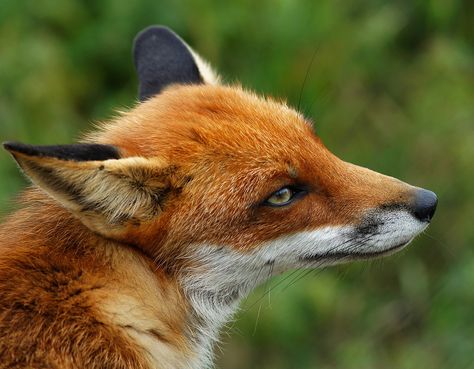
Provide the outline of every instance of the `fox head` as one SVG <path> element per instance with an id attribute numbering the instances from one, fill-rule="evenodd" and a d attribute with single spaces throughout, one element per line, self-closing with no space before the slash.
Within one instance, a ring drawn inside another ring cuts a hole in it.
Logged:
<path id="1" fill-rule="evenodd" d="M 139 102 L 134 108 L 92 133 L 81 144 L 54 146 L 33 146 L 16 143 L 4 143 L 5 147 L 14 157 L 25 174 L 60 206 L 65 208 L 93 232 L 105 238 L 133 245 L 172 273 L 186 272 L 186 285 L 189 290 L 205 291 L 224 300 L 236 298 L 267 276 L 293 268 L 308 268 L 389 254 L 401 249 L 427 227 L 435 211 L 437 199 L 434 193 L 341 160 L 327 149 L 313 130 L 312 124 L 303 115 L 281 102 L 259 96 L 240 87 L 223 85 L 205 62 L 174 33 L 164 27 L 150 27 L 135 39 L 134 57 L 139 79 Z"/>

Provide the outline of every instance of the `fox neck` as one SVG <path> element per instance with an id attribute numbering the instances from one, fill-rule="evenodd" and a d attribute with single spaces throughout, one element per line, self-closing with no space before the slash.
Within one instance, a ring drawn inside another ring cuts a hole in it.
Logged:
<path id="1" fill-rule="evenodd" d="M 207 367 L 212 360 L 212 347 L 218 340 L 221 329 L 231 320 L 238 309 L 240 301 L 247 296 L 257 286 L 275 274 L 274 264 L 252 255 L 239 254 L 224 247 L 201 245 L 195 248 L 193 258 L 196 262 L 193 267 L 189 267 L 185 270 L 180 278 L 180 282 L 192 309 L 193 321 L 190 328 L 197 354 L 203 361 L 202 367 Z"/>

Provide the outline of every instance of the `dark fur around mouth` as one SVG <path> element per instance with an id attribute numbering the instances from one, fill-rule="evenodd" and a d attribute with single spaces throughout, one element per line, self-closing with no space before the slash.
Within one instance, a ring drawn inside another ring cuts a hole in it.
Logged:
<path id="1" fill-rule="evenodd" d="M 376 257 L 383 256 L 391 253 L 397 250 L 402 248 L 410 242 L 406 241 L 386 249 L 380 251 L 372 252 L 356 252 L 358 251 L 350 252 L 346 252 L 342 251 L 338 252 L 329 252 L 320 254 L 316 254 L 303 257 L 300 258 L 300 260 L 306 262 L 330 261 L 345 260 L 343 259 L 353 260 L 357 260 L 370 259 Z"/>
<path id="2" fill-rule="evenodd" d="M 399 210 L 404 208 L 397 204 L 392 204 L 376 210 L 367 214 L 362 221 L 350 234 L 349 240 L 331 250 L 325 252 L 301 257 L 300 260 L 306 262 L 314 262 L 348 260 L 361 260 L 374 258 L 390 254 L 402 248 L 409 243 L 409 239 L 386 249 L 372 252 L 359 251 L 365 243 L 370 243 L 371 239 L 384 233 L 382 228 L 389 220 L 381 218 L 379 215 L 380 210 Z"/>

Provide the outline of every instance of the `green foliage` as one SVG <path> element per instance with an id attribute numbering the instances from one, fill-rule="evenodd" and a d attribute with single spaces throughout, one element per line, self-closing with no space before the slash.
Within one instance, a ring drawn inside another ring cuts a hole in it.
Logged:
<path id="1" fill-rule="evenodd" d="M 349 369 L 474 368 L 474 164 L 474 2 L 466 0 L 399 1 L 365 0 L 351 3 L 338 0 L 273 1 L 147 0 L 133 1 L 49 0 L 35 1 L 2 0 L 0 7 L 0 138 L 46 145 L 71 142 L 80 132 L 91 128 L 90 122 L 110 118 L 116 109 L 135 104 L 136 83 L 131 60 L 131 42 L 136 32 L 150 24 L 165 24 L 173 28 L 219 69 L 229 82 L 237 81 L 254 90 L 286 99 L 316 121 L 316 130 L 331 149 L 345 159 L 435 191 L 440 199 L 438 211 L 429 230 L 400 255 L 376 262 L 351 265 L 315 272 L 298 281 L 299 274 L 282 276 L 257 291 L 245 302 L 237 323 L 232 324 L 217 367 L 273 369 L 294 368 Z M 25 184 L 7 153 L 0 153 L 0 201 L 3 214 L 10 207 L 9 202 Z"/>

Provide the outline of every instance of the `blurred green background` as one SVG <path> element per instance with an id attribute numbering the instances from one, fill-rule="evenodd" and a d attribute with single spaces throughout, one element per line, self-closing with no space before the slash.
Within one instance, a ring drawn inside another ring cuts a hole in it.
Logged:
<path id="1" fill-rule="evenodd" d="M 350 2 L 339 0 L 192 1 L 172 0 L 110 1 L 49 0 L 35 1 L 1 0 L 0 7 L 0 139 L 40 144 L 70 143 L 94 121 L 110 118 L 115 110 L 134 105 L 137 84 L 131 61 L 131 42 L 136 33 L 149 24 L 168 24 L 216 67 L 228 82 L 239 81 L 248 88 L 283 98 L 296 107 L 301 96 L 301 110 L 316 121 L 316 130 L 330 149 L 342 158 L 435 191 L 440 199 L 437 214 L 429 230 L 401 254 L 379 261 L 336 267 L 308 274 L 287 274 L 263 286 L 243 303 L 241 312 L 223 336 L 222 350 L 217 349 L 217 367 L 225 369 L 342 368 L 366 369 L 401 368 L 474 369 L 474 1 L 397 1 L 365 0 Z M 0 154 L 0 214 L 12 208 L 12 198 L 27 184 L 5 151 Z"/>

